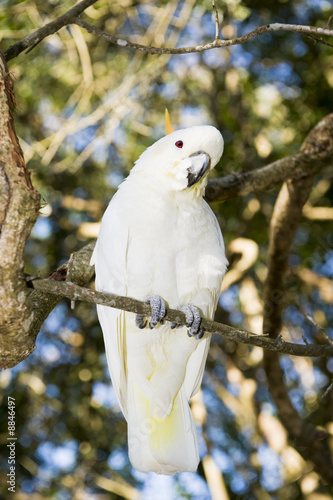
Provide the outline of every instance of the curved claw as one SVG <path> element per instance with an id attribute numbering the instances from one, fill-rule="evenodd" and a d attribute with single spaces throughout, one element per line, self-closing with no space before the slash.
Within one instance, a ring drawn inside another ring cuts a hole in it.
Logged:
<path id="1" fill-rule="evenodd" d="M 151 319 L 149 323 L 149 326 L 152 330 L 158 323 L 162 323 L 164 317 L 166 313 L 166 306 L 164 300 L 160 296 L 156 295 L 150 295 L 143 301 L 150 304 L 151 308 Z M 145 316 L 137 313 L 135 321 L 136 326 L 142 329 L 146 327 L 148 322 L 147 319 L 145 322 Z"/>
<path id="2" fill-rule="evenodd" d="M 180 310 L 185 314 L 187 326 L 189 329 L 187 333 L 189 337 L 193 337 L 193 336 L 197 339 L 201 339 L 204 334 L 204 330 L 202 328 L 200 331 L 201 316 L 198 308 L 190 304 L 183 306 Z"/>
<path id="3" fill-rule="evenodd" d="M 147 321 L 148 320 L 144 321 L 144 315 L 140 314 L 137 314 L 135 319 L 135 323 L 138 328 L 143 329 L 147 326 Z"/>

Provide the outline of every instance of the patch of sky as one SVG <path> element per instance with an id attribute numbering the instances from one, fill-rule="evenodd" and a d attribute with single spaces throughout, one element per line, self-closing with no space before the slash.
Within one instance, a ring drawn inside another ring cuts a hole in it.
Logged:
<path id="1" fill-rule="evenodd" d="M 184 5 L 186 0 L 181 0 L 177 2 L 176 8 L 174 12 L 174 16 L 179 18 L 182 10 L 183 6 Z"/>
<path id="2" fill-rule="evenodd" d="M 259 446 L 257 452 L 258 460 L 262 468 L 260 482 L 265 491 L 272 491 L 278 489 L 283 483 L 283 479 L 280 472 L 281 466 L 281 460 L 278 454 L 273 451 L 267 444 L 262 444 L 264 445 Z"/>
<path id="3" fill-rule="evenodd" d="M 299 375 L 294 366 L 294 365 L 291 360 L 288 356 L 283 356 L 283 354 L 280 358 L 280 363 L 282 368 L 284 372 L 284 375 L 288 383 L 294 382 L 298 380 L 299 380 Z"/>
<path id="4" fill-rule="evenodd" d="M 93 126 L 89 126 L 75 133 L 71 136 L 67 137 L 66 142 L 70 144 L 76 151 L 80 152 L 84 150 L 96 137 L 96 132 L 99 126 L 95 125 Z"/>
<path id="5" fill-rule="evenodd" d="M 200 125 L 205 124 L 209 124 L 209 117 L 205 110 L 199 107 L 191 106 L 183 106 L 180 111 L 180 122 L 182 127 L 188 127 Z"/>
<path id="6" fill-rule="evenodd" d="M 189 494 L 191 499 L 210 500 L 211 498 L 207 484 L 199 475 L 187 472 L 181 472 L 177 477 L 179 483 L 184 490 L 184 497 L 187 498 Z M 176 499 L 179 498 L 177 495 L 172 498 Z"/>
<path id="7" fill-rule="evenodd" d="M 216 364 L 215 364 L 213 368 L 213 374 L 219 381 L 224 382 L 226 381 L 226 368 L 223 366 Z"/>
<path id="8" fill-rule="evenodd" d="M 298 388 L 293 388 L 288 391 L 288 392 L 291 402 L 293 406 L 299 413 L 303 414 L 304 412 L 304 400 L 303 391 L 302 391 Z"/>
<path id="9" fill-rule="evenodd" d="M 238 325 L 242 323 L 243 323 L 245 315 L 240 312 L 242 311 L 234 311 L 230 313 L 230 320 L 231 324 Z"/>
<path id="10" fill-rule="evenodd" d="M 199 457 L 201 458 L 205 456 L 207 453 L 207 445 L 202 433 L 202 429 L 197 426 L 198 442 Z"/>
<path id="11" fill-rule="evenodd" d="M 113 131 L 112 132 L 113 136 L 112 137 L 112 142 L 118 147 L 125 147 L 127 143 L 127 134 L 122 125 L 121 124 Z M 111 123 L 110 121 L 110 125 L 111 127 Z"/>
<path id="12" fill-rule="evenodd" d="M 65 325 L 68 329 L 74 332 L 75 331 L 79 329 L 80 325 L 80 321 L 76 318 L 72 316 L 71 318 L 71 316 L 67 318 Z M 68 312 L 68 309 L 66 309 L 66 312 Z"/>
<path id="13" fill-rule="evenodd" d="M 40 255 L 36 255 L 32 257 L 32 265 L 35 269 L 39 269 L 38 270 L 47 268 L 48 264 L 48 260 L 46 256 Z"/>
<path id="14" fill-rule="evenodd" d="M 313 369 L 314 380 L 315 388 L 317 389 L 321 389 L 327 386 L 329 382 L 329 380 L 328 378 L 318 367 L 314 366 Z"/>
<path id="15" fill-rule="evenodd" d="M 234 465 L 230 457 L 229 453 L 225 453 L 225 452 L 215 447 L 214 447 L 212 451 L 212 456 L 217 466 L 222 472 L 226 474 L 230 474 L 234 472 Z"/>
<path id="16" fill-rule="evenodd" d="M 329 372 L 332 373 L 333 373 L 333 358 L 329 358 L 331 359 L 327 360 L 326 366 Z"/>
<path id="17" fill-rule="evenodd" d="M 79 187 L 78 187 L 73 190 L 73 196 L 84 199 L 88 199 L 89 197 L 89 195 L 85 188 Z"/>
<path id="18" fill-rule="evenodd" d="M 214 442 L 215 446 L 221 446 L 221 448 L 225 447 L 228 440 L 226 435 L 221 427 L 221 419 L 219 418 L 220 427 L 217 427 L 210 425 L 206 430 L 208 438 L 213 442 Z"/>
<path id="19" fill-rule="evenodd" d="M 172 81 L 167 82 L 169 83 L 158 85 L 157 88 L 158 94 L 163 98 L 170 101 L 174 100 L 177 96 L 179 91 L 179 86 L 178 81 L 174 80 Z"/>
<path id="20" fill-rule="evenodd" d="M 40 411 L 40 415 L 45 419 L 49 419 L 50 417 L 55 416 L 61 413 L 62 412 L 62 408 L 58 408 L 56 409 L 48 404 L 46 405 L 44 405 Z"/>
<path id="21" fill-rule="evenodd" d="M 310 21 L 309 16 L 312 9 L 305 9 L 303 1 L 302 3 L 298 3 L 294 2 L 292 5 L 292 8 L 295 15 L 295 19 L 294 20 L 296 24 L 309 24 Z M 311 8 L 312 8 L 315 1 L 311 3 Z"/>
<path id="22" fill-rule="evenodd" d="M 262 21 L 261 17 L 253 12 L 248 20 L 243 22 L 237 23 L 237 32 L 238 36 L 243 36 L 250 32 L 255 30 L 263 21 Z"/>
<path id="23" fill-rule="evenodd" d="M 73 440 L 69 440 L 61 446 L 56 446 L 49 441 L 44 442 L 39 445 L 37 451 L 37 455 L 42 461 L 44 465 L 51 473 L 51 477 L 59 471 L 64 471 L 72 469 L 76 462 L 76 459 L 78 447 L 77 443 Z"/>
<path id="24" fill-rule="evenodd" d="M 321 272 L 326 276 L 330 278 L 332 278 L 333 276 L 333 250 L 328 250 L 325 255 L 325 261 L 321 267 Z"/>
<path id="25" fill-rule="evenodd" d="M 298 98 L 301 94 L 301 90 L 297 85 L 289 86 L 284 83 L 276 80 L 275 85 L 279 91 L 282 97 L 287 100 L 290 100 Z M 298 83 L 301 83 L 301 81 L 298 77 L 296 73 L 294 73 L 294 77 L 298 80 Z"/>
<path id="26" fill-rule="evenodd" d="M 79 212 L 69 211 L 67 215 L 67 219 L 70 224 L 75 227 L 79 227 L 82 223 L 83 222 L 87 220 L 87 215 L 83 212 Z"/>
<path id="27" fill-rule="evenodd" d="M 238 397 L 239 396 L 240 388 L 239 384 L 228 382 L 227 381 L 226 388 L 230 394 L 236 397 Z"/>
<path id="28" fill-rule="evenodd" d="M 156 494 L 158 491 L 158 500 L 176 500 L 177 497 L 175 489 L 175 478 L 171 476 L 162 475 L 158 475 L 154 473 L 149 473 L 148 475 L 144 475 L 145 477 L 143 488 L 141 491 L 141 497 L 147 500 L 156 500 Z"/>
<path id="29" fill-rule="evenodd" d="M 288 62 L 283 62 L 273 65 L 268 68 L 258 59 L 252 66 L 252 70 L 259 78 L 260 83 L 263 84 L 272 83 L 279 89 L 280 93 L 284 92 L 290 98 L 297 97 L 296 89 L 294 92 L 292 86 L 296 86 L 302 82 L 299 77 L 295 71 L 293 65 Z"/>
<path id="30" fill-rule="evenodd" d="M 202 53 L 202 57 L 204 62 L 208 67 L 217 69 L 217 68 L 221 69 L 225 69 L 227 67 L 228 63 L 228 56 L 226 52 L 218 49 L 213 49 L 211 50 L 207 50 Z M 237 47 L 232 47 L 231 50 L 231 54 L 235 51 L 232 49 L 237 49 Z M 241 64 L 236 65 L 239 66 L 246 67 Z"/>
<path id="31" fill-rule="evenodd" d="M 28 479 L 24 479 L 21 483 L 21 487 L 24 492 L 30 494 L 31 494 L 34 492 L 35 488 L 35 483 L 34 479 L 32 480 Z"/>
<path id="32" fill-rule="evenodd" d="M 229 312 L 232 312 L 236 307 L 238 300 L 239 292 L 239 288 L 237 285 L 233 285 L 220 295 L 219 299 L 219 303 L 223 309 Z"/>
<path id="33" fill-rule="evenodd" d="M 138 22 L 141 28 L 147 29 L 151 26 L 152 18 L 150 14 L 149 15 L 150 10 L 148 6 L 147 5 L 138 3 L 136 6 L 136 10 L 138 15 Z"/>
<path id="34" fill-rule="evenodd" d="M 331 10 L 332 8 L 332 1 L 330 0 L 305 0 L 306 5 L 314 10 L 321 11 L 324 13 Z"/>
<path id="35" fill-rule="evenodd" d="M 48 397 L 53 398 L 59 398 L 60 394 L 60 390 L 59 387 L 54 384 L 48 384 L 46 387 L 45 393 Z"/>
<path id="36" fill-rule="evenodd" d="M 254 436 L 255 432 L 253 425 L 249 424 L 244 424 L 241 431 L 242 434 L 248 442 Z"/>
<path id="37" fill-rule="evenodd" d="M 110 152 L 109 150 L 110 148 L 109 144 L 107 144 L 106 139 L 105 137 L 96 137 L 94 140 L 94 149 L 92 154 L 92 158 L 96 163 L 103 164 L 106 162 L 109 156 Z"/>
<path id="38" fill-rule="evenodd" d="M 129 461 L 127 453 L 122 449 L 115 449 L 110 455 L 107 462 L 111 470 L 121 470 L 127 465 Z"/>
<path id="39" fill-rule="evenodd" d="M 31 446 L 32 442 L 32 436 L 29 434 L 24 433 L 20 435 L 19 440 L 20 445 L 26 448 Z"/>
<path id="40" fill-rule="evenodd" d="M 72 352 L 72 348 L 70 344 L 63 342 L 57 338 L 52 337 L 52 344 L 45 335 L 39 335 L 36 344 L 37 348 L 33 353 L 36 357 L 35 362 L 43 362 L 43 365 L 46 372 L 48 372 L 52 370 L 54 366 L 71 363 L 71 364 L 75 364 L 75 360 L 80 359 L 79 355 Z M 47 352 L 50 351 L 50 354 Z"/>
<path id="41" fill-rule="evenodd" d="M 47 218 L 42 216 L 39 216 L 37 220 L 35 225 L 31 233 L 32 237 L 41 240 L 45 240 L 51 236 L 52 232 L 52 225 L 51 221 Z"/>
<path id="42" fill-rule="evenodd" d="M 249 485 L 247 481 L 246 481 L 244 476 L 242 473 L 235 471 L 232 475 L 230 485 L 231 490 L 235 493 L 239 495 L 245 494 L 249 487 Z"/>
<path id="43" fill-rule="evenodd" d="M 64 489 L 61 489 L 57 491 L 57 500 L 72 500 L 73 496 L 72 497 L 72 492 L 70 492 Z"/>
<path id="44" fill-rule="evenodd" d="M 120 171 L 116 170 L 111 172 L 107 175 L 106 181 L 109 186 L 115 189 L 117 188 L 124 179 L 124 174 Z"/>
<path id="45" fill-rule="evenodd" d="M 192 68 L 193 66 L 198 65 L 200 61 L 200 57 L 198 53 L 188 53 L 178 57 L 171 58 L 168 64 L 168 66 L 171 72 L 182 78 L 187 74 L 188 68 Z"/>
<path id="46" fill-rule="evenodd" d="M 300 264 L 301 264 L 302 260 L 300 256 L 296 254 L 290 254 L 288 258 L 288 262 L 290 266 L 294 267 Z"/>
<path id="47" fill-rule="evenodd" d="M 45 321 L 44 325 L 48 333 L 54 334 L 58 334 L 59 331 L 62 325 L 65 318 L 65 308 L 64 304 L 58 304 L 55 309 L 53 309 Z M 39 337 L 38 335 L 37 340 L 38 342 L 40 335 Z"/>
<path id="48" fill-rule="evenodd" d="M 101 382 L 95 382 L 93 385 L 93 392 L 92 397 L 95 402 L 101 405 L 106 408 L 115 408 L 119 411 L 119 405 L 117 401 L 117 397 L 111 384 L 105 384 Z"/>
<path id="49" fill-rule="evenodd" d="M 285 318 L 290 321 L 292 322 L 293 326 L 298 326 L 302 327 L 304 324 L 304 317 L 295 306 L 291 306 L 287 307 L 284 313 Z"/>
<path id="50" fill-rule="evenodd" d="M 243 47 L 239 46 L 235 46 L 231 48 L 230 53 L 230 61 L 232 65 L 232 66 L 247 69 L 250 67 L 253 61 L 254 57 L 250 52 L 246 51 Z"/>
<path id="51" fill-rule="evenodd" d="M 295 43 L 292 44 L 291 48 L 294 56 L 300 58 L 301 58 L 306 54 L 308 53 L 309 49 L 307 45 L 301 40 L 296 38 Z"/>
<path id="52" fill-rule="evenodd" d="M 210 379 L 207 380 L 206 375 L 207 374 L 204 374 L 203 395 L 203 397 L 204 403 L 209 413 L 213 414 L 216 412 L 217 414 L 217 406 L 219 406 L 222 404 L 221 400 L 217 397 L 214 390 L 210 388 Z"/>
<path id="53" fill-rule="evenodd" d="M 61 353 L 60 349 L 57 348 L 53 343 L 49 342 L 48 342 L 41 346 L 40 351 L 40 356 L 49 364 L 53 364 L 57 362 L 59 360 Z"/>

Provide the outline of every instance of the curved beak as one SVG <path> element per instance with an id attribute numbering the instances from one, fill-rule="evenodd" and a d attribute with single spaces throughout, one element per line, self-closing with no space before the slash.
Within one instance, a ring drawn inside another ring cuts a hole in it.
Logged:
<path id="1" fill-rule="evenodd" d="M 191 165 L 187 168 L 188 173 L 187 177 L 188 181 L 188 187 L 191 187 L 201 179 L 210 166 L 211 160 L 209 155 L 203 151 L 197 151 L 188 157 L 190 161 Z"/>

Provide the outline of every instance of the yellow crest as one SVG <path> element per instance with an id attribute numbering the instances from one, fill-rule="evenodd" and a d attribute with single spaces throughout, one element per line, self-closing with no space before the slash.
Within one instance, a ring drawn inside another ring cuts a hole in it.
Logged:
<path id="1" fill-rule="evenodd" d="M 174 132 L 174 130 L 171 124 L 169 113 L 167 109 L 165 109 L 165 127 L 166 135 L 170 134 L 170 133 Z"/>

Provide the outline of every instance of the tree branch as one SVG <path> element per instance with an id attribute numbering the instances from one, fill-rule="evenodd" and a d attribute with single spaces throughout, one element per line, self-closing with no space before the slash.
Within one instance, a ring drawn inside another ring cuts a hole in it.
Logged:
<path id="1" fill-rule="evenodd" d="M 323 118 L 310 132 L 306 138 L 299 152 L 294 155 L 278 160 L 264 167 L 248 172 L 243 172 L 232 174 L 219 178 L 209 180 L 206 188 L 206 192 L 205 196 L 208 201 L 220 201 L 255 192 L 265 191 L 273 188 L 277 185 L 289 179 L 297 180 L 308 176 L 312 176 L 321 170 L 326 167 L 332 166 L 333 162 L 333 112 Z"/>
<path id="2" fill-rule="evenodd" d="M 308 135 L 301 150 L 298 154 L 302 159 L 295 169 L 289 159 L 281 160 L 265 167 L 249 172 L 237 174 L 237 176 L 226 176 L 219 179 L 214 179 L 208 183 L 208 197 L 209 201 L 225 199 L 272 188 L 289 177 L 301 178 L 313 171 L 328 165 L 332 161 L 333 139 L 333 113 L 320 121 Z M 52 310 L 61 299 L 62 295 L 56 295 L 35 289 L 31 294 L 31 298 L 33 305 L 33 316 L 30 331 L 33 343 L 41 326 Z M 84 286 L 90 281 L 93 274 L 93 268 L 89 266 L 91 255 L 95 242 L 91 242 L 74 255 L 74 273 L 70 279 L 79 285 Z M 51 280 L 65 280 L 68 266 L 68 262 L 52 273 Z M 274 345 L 265 337 L 251 336 L 251 343 L 265 348 Z M 7 359 L 5 355 L 0 361 L 0 366 L 5 367 L 13 366 L 21 361 L 20 357 Z M 278 351 L 289 354 L 291 353 L 283 350 L 287 344 L 277 340 Z M 219 182 L 219 189 L 215 191 L 216 197 L 209 189 L 210 184 Z M 295 348 L 303 355 L 315 355 L 304 349 L 305 345 Z M 233 330 L 229 338 L 244 343 L 244 337 L 237 339 Z M 230 177 L 235 180 L 230 183 Z M 306 169 L 305 175 L 302 169 Z M 292 354 L 296 354 L 294 349 Z M 324 355 L 325 349 L 321 355 Z"/>
<path id="3" fill-rule="evenodd" d="M 215 20 L 215 40 L 219 40 L 220 39 L 219 16 L 218 11 L 217 9 L 215 0 L 212 0 L 212 4 Z"/>
<path id="4" fill-rule="evenodd" d="M 282 325 L 282 314 L 284 306 L 283 302 L 285 287 L 284 282 L 291 247 L 297 228 L 302 216 L 302 210 L 311 191 L 313 177 L 308 176 L 305 180 L 289 181 L 283 184 L 275 205 L 270 227 L 270 237 L 268 257 L 268 274 L 264 290 L 264 312 L 263 333 L 269 332 L 270 338 L 278 338 Z M 284 379 L 284 374 L 277 354 L 266 350 L 264 354 L 264 366 L 266 373 L 270 392 L 277 407 L 281 421 L 287 430 L 290 437 L 302 451 L 302 455 L 313 461 L 318 472 L 329 482 L 333 482 L 333 466 L 328 449 L 326 439 L 327 435 L 302 418 L 292 404 Z M 315 137 L 320 135 L 323 124 L 319 123 L 308 136 L 303 145 L 301 151 L 311 150 L 316 142 Z"/>
<path id="5" fill-rule="evenodd" d="M 30 335 L 30 330 L 32 319 L 32 306 L 23 273 L 24 263 L 24 250 L 26 241 L 37 218 L 40 205 L 40 196 L 32 185 L 29 171 L 27 170 L 15 130 L 12 112 L 13 106 L 13 99 L 12 82 L 1 53 L 0 54 L 0 364 L 14 361 L 16 364 L 27 357 L 34 348 L 34 340 Z"/>
<path id="6" fill-rule="evenodd" d="M 17 56 L 22 52 L 27 49 L 31 50 L 44 39 L 48 36 L 53 34 L 60 30 L 61 28 L 73 23 L 74 19 L 81 14 L 84 10 L 97 1 L 98 0 L 82 0 L 67 12 L 53 21 L 47 24 L 33 33 L 32 33 L 18 42 L 9 47 L 4 53 L 5 59 L 7 62 Z"/>
<path id="7" fill-rule="evenodd" d="M 148 53 L 153 55 L 172 54 L 178 54 L 178 55 L 209 50 L 216 48 L 224 48 L 245 43 L 268 32 L 287 31 L 301 34 L 307 36 L 321 35 L 333 37 L 333 31 L 332 29 L 309 26 L 285 24 L 276 23 L 260 26 L 254 30 L 240 37 L 226 40 L 215 38 L 214 41 L 206 44 L 180 48 L 172 48 L 147 46 L 131 42 L 120 38 L 103 31 L 98 28 L 87 23 L 78 17 L 73 22 L 92 34 L 104 38 L 111 43 L 120 47 L 124 47 Z M 316 42 L 325 44 L 333 47 L 330 43 L 320 38 L 316 38 Z"/>
<path id="8" fill-rule="evenodd" d="M 66 297 L 74 301 L 78 300 L 103 305 L 138 314 L 151 315 L 151 310 L 148 304 L 132 298 L 108 293 L 100 292 L 90 289 L 81 287 L 73 283 L 48 279 L 36 279 L 30 282 L 34 289 L 48 294 L 53 294 L 59 297 Z M 281 339 L 274 340 L 269 338 L 265 335 L 259 335 L 246 331 L 233 328 L 229 326 L 206 319 L 202 319 L 201 325 L 205 331 L 221 335 L 229 340 L 258 346 L 277 352 L 299 356 L 329 356 L 333 355 L 333 345 L 310 345 L 296 344 L 285 342 Z M 186 319 L 185 314 L 178 310 L 168 309 L 165 318 L 166 321 L 175 322 L 181 325 L 186 325 Z"/>
<path id="9" fill-rule="evenodd" d="M 22 52 L 27 49 L 31 50 L 45 38 L 62 28 L 70 24 L 76 24 L 95 36 L 103 37 L 111 43 L 119 47 L 129 48 L 151 54 L 159 55 L 166 54 L 184 54 L 209 50 L 216 48 L 224 48 L 245 43 L 254 39 L 268 32 L 284 31 L 297 33 L 309 37 L 319 43 L 333 47 L 333 44 L 317 36 L 333 37 L 333 30 L 329 27 L 324 28 L 311 26 L 297 25 L 276 23 L 259 26 L 254 30 L 242 36 L 231 39 L 223 40 L 219 39 L 218 15 L 214 0 L 213 5 L 216 25 L 215 34 L 215 39 L 209 43 L 190 47 L 174 48 L 146 46 L 128 41 L 103 31 L 98 28 L 87 23 L 78 17 L 85 9 L 98 0 L 83 0 L 66 13 L 8 48 L 4 53 L 7 62 L 17 56 Z"/>

